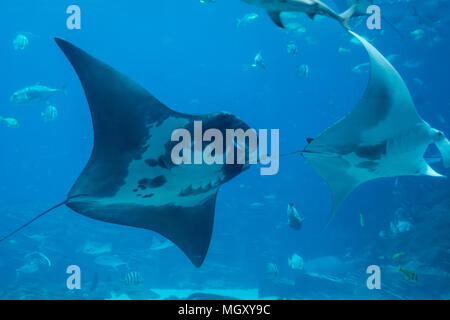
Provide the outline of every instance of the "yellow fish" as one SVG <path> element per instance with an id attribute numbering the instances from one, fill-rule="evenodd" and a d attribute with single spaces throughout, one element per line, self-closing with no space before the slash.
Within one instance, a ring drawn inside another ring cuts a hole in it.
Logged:
<path id="1" fill-rule="evenodd" d="M 365 225 L 365 221 L 364 217 L 362 213 L 358 214 L 360 215 L 360 223 L 361 227 L 364 227 Z"/>
<path id="2" fill-rule="evenodd" d="M 405 255 L 405 252 L 397 252 L 399 253 L 395 253 L 392 257 L 392 260 L 396 260 L 402 256 Z"/>
<path id="3" fill-rule="evenodd" d="M 399 265 L 398 272 L 402 273 L 403 276 L 405 280 L 412 281 L 418 281 L 418 277 L 416 273 L 412 270 L 407 269 L 400 266 Z"/>

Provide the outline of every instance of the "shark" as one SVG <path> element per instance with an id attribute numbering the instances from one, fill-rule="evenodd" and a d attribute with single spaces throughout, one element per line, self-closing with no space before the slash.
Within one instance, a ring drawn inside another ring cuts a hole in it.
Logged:
<path id="1" fill-rule="evenodd" d="M 173 163 L 172 158 L 172 151 L 178 142 L 172 140 L 173 132 L 181 128 L 194 136 L 195 122 L 201 122 L 204 130 L 211 128 L 219 131 L 225 136 L 227 130 L 250 130 L 249 126 L 234 115 L 224 112 L 202 115 L 192 115 L 173 111 L 158 100 L 137 82 L 74 45 L 62 39 L 56 38 L 56 42 L 72 65 L 83 87 L 91 113 L 94 135 L 94 146 L 89 160 L 64 201 L 42 213 L 0 240 L 3 241 L 49 212 L 64 205 L 76 212 L 90 218 L 110 223 L 155 231 L 172 242 L 181 249 L 196 267 L 200 267 L 206 257 L 212 234 L 217 194 L 222 185 L 249 168 L 250 164 L 236 161 L 225 161 L 229 154 L 225 153 L 223 163 L 204 164 Z M 240 146 L 247 150 L 247 146 Z"/>
<path id="2" fill-rule="evenodd" d="M 304 12 L 312 19 L 317 15 L 327 16 L 336 20 L 346 29 L 351 29 L 348 25 L 348 21 L 356 12 L 358 0 L 345 11 L 343 13 L 339 14 L 324 3 L 318 0 L 241 0 L 249 4 L 261 7 L 267 11 L 272 21 L 281 28 L 285 27 L 280 16 L 282 12 Z"/>
<path id="3" fill-rule="evenodd" d="M 330 186 L 333 196 L 333 204 L 330 221 L 338 209 L 350 193 L 361 184 L 374 179 L 409 175 L 416 176 L 423 175 L 435 177 L 444 177 L 433 169 L 423 157 L 430 144 L 435 144 L 441 154 L 445 168 L 450 168 L 450 143 L 443 132 L 432 127 L 419 116 L 409 91 L 401 76 L 381 53 L 365 39 L 353 32 L 348 31 L 362 43 L 370 58 L 371 74 L 366 90 L 361 100 L 351 112 L 314 139 L 308 139 L 309 144 L 300 152 L 305 159 Z"/>

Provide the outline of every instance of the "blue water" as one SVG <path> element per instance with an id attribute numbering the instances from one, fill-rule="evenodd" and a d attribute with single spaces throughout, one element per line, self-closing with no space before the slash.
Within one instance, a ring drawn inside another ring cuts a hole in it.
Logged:
<path id="1" fill-rule="evenodd" d="M 350 43 L 351 36 L 333 20 L 321 17 L 311 20 L 304 14 L 293 20 L 307 28 L 303 34 L 288 33 L 275 26 L 262 10 L 237 0 L 219 1 L 203 4 L 198 1 L 142 1 L 132 6 L 129 1 L 77 0 L 82 12 L 82 30 L 67 30 L 65 9 L 73 2 L 17 0 L 0 2 L 1 117 L 13 117 L 19 121 L 20 128 L 0 127 L 0 235 L 6 234 L 44 210 L 64 200 L 89 158 L 93 143 L 93 131 L 87 102 L 78 78 L 67 60 L 53 40 L 55 36 L 66 39 L 139 82 L 172 110 L 194 114 L 227 111 L 239 117 L 255 129 L 280 129 L 280 148 L 282 153 L 302 150 L 308 137 L 315 137 L 349 112 L 362 96 L 370 74 L 351 72 L 354 66 L 369 61 L 363 46 Z M 281 158 L 279 174 L 272 176 L 261 176 L 257 165 L 222 186 L 217 200 L 215 224 L 210 248 L 203 266 L 197 270 L 177 247 L 147 253 L 156 233 L 92 220 L 63 207 L 47 215 L 0 245 L 0 299 L 104 299 L 123 293 L 123 279 L 129 271 L 139 272 L 145 280 L 143 291 L 163 289 L 209 290 L 256 289 L 265 277 L 267 262 L 278 265 L 278 278 L 293 284 L 306 271 L 290 269 L 287 259 L 296 253 L 316 267 L 318 273 L 338 281 L 324 280 L 309 287 L 296 282 L 291 298 L 348 299 L 446 299 L 450 298 L 449 180 L 426 177 L 404 177 L 371 181 L 356 189 L 347 199 L 328 228 L 324 230 L 332 205 L 331 193 L 325 182 L 299 155 Z M 385 23 L 380 30 L 368 30 L 362 18 L 352 21 L 355 31 L 370 40 L 383 55 L 398 54 L 393 63 L 408 85 L 419 113 L 430 125 L 450 134 L 450 93 L 446 77 L 450 68 L 448 19 L 450 9 L 447 1 L 428 0 L 424 1 L 379 1 L 383 14 L 394 23 L 402 36 Z M 56 121 L 46 123 L 40 118 L 45 104 L 19 106 L 9 103 L 11 93 L 39 82 L 56 89 L 67 85 L 68 94 L 52 96 L 51 103 L 60 111 Z M 82 253 L 87 240 L 110 245 L 112 253 L 128 264 L 112 268 L 93 262 L 99 256 Z M 66 287 L 66 267 L 77 264 L 82 270 L 82 290 L 69 291 Z M 366 267 L 379 264 L 382 274 L 382 290 L 369 290 L 366 286 Z M 288 228 L 286 209 L 291 201 L 306 220 L 300 232 Z M 32 259 L 39 269 L 29 273 L 17 271 L 31 262 L 28 253 L 40 252 L 51 260 L 51 267 Z M 392 233 L 389 225 L 400 211 L 412 227 L 408 232 Z M 23 51 L 14 50 L 12 42 L 18 32 L 29 32 L 29 46 Z M 397 270 L 400 264 L 417 272 L 419 281 L 406 281 Z M 258 51 L 265 58 L 266 70 L 248 68 Z M 237 19 L 251 12 L 259 13 L 257 20 L 237 28 Z M 424 25 L 411 13 L 413 5 L 434 24 Z M 309 77 L 297 76 L 296 69 L 301 64 L 309 65 Z M 287 53 L 286 46 L 291 40 L 298 46 L 299 53 L 294 56 Z M 424 38 L 415 40 L 411 32 L 418 29 L 424 30 Z M 432 166 L 442 174 L 450 174 L 438 161 Z M 404 65 L 409 60 L 419 61 L 417 68 L 409 68 Z M 392 254 L 406 252 L 399 260 L 392 260 Z M 338 53 L 340 47 L 350 49 L 351 53 Z M 437 154 L 436 148 L 430 148 L 429 154 Z M 361 227 L 360 212 L 366 221 Z M 379 237 L 382 229 L 387 236 Z M 274 292 L 271 297 L 285 294 Z"/>

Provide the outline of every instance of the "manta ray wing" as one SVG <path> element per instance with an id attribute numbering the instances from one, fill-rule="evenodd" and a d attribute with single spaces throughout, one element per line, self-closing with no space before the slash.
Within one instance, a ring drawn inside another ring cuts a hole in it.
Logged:
<path id="1" fill-rule="evenodd" d="M 179 128 L 185 128 L 194 137 L 194 121 L 202 121 L 203 129 L 216 128 L 225 136 L 226 129 L 246 129 L 250 128 L 235 116 L 225 113 L 196 116 L 178 113 L 170 110 L 134 81 L 64 40 L 56 39 L 57 43 L 69 60 L 77 73 L 85 92 L 90 108 L 94 132 L 94 147 L 89 161 L 70 192 L 67 205 L 76 212 L 92 218 L 112 223 L 153 230 L 174 242 L 187 255 L 194 265 L 199 266 L 203 263 L 209 246 L 213 225 L 216 196 L 221 185 L 248 168 L 248 165 L 192 164 L 174 165 L 171 159 L 171 150 L 178 143 L 170 141 L 173 131 Z"/>
<path id="2" fill-rule="evenodd" d="M 421 119 L 417 112 L 409 92 L 402 78 L 389 62 L 368 42 L 353 32 L 348 31 L 362 42 L 370 57 L 371 73 L 367 88 L 362 98 L 354 109 L 348 115 L 321 134 L 318 138 L 312 140 L 308 146 L 303 150 L 302 155 L 328 184 L 333 192 L 333 203 L 332 216 L 346 198 L 356 187 L 365 182 L 376 178 L 424 174 L 435 176 L 439 176 L 426 162 L 422 157 L 431 142 L 431 127 Z M 447 151 L 445 140 L 441 144 Z"/>
<path id="3" fill-rule="evenodd" d="M 370 58 L 371 70 L 370 78 L 365 93 L 354 109 L 345 117 L 334 125 L 328 130 L 321 134 L 320 139 L 316 139 L 308 147 L 313 147 L 319 143 L 325 145 L 331 145 L 338 149 L 343 148 L 351 143 L 356 144 L 362 141 L 369 145 L 373 145 L 404 130 L 417 124 L 422 124 L 423 122 L 417 112 L 408 89 L 400 76 L 387 59 L 382 56 L 373 46 L 353 32 L 349 31 L 351 33 L 362 42 L 368 53 Z"/>

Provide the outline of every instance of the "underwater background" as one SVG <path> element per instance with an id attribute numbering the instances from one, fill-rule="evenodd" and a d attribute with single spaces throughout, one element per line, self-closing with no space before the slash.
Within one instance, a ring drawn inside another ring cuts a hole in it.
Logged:
<path id="1" fill-rule="evenodd" d="M 370 73 L 354 67 L 369 61 L 366 50 L 332 19 L 317 17 L 312 20 L 302 13 L 285 17 L 292 25 L 284 30 L 275 26 L 263 10 L 237 0 L 198 1 L 134 1 L 78 0 L 82 15 L 82 30 L 68 30 L 66 8 L 73 2 L 52 0 L 42 1 L 0 1 L 0 102 L 0 117 L 17 119 L 18 127 L 0 124 L 0 235 L 5 235 L 46 209 L 64 200 L 89 158 L 93 145 L 93 131 L 88 105 L 78 77 L 53 40 L 55 36 L 64 38 L 139 82 L 164 104 L 176 111 L 195 114 L 227 111 L 243 119 L 253 128 L 280 129 L 280 153 L 288 153 L 305 148 L 307 138 L 316 136 L 350 111 L 363 95 Z M 177 246 L 161 245 L 166 240 L 154 232 L 115 225 L 89 219 L 63 207 L 47 215 L 0 245 L 0 299 L 147 299 L 184 298 L 195 292 L 206 292 L 239 298 L 346 299 L 450 299 L 450 180 L 428 177 L 404 177 L 371 181 L 362 185 L 350 195 L 326 229 L 332 204 L 332 196 L 328 186 L 299 154 L 280 158 L 280 172 L 274 176 L 260 176 L 259 167 L 255 166 L 221 187 L 217 200 L 215 222 L 210 248 L 202 268 L 195 268 Z M 375 0 L 390 23 L 382 23 L 382 30 L 367 30 L 365 17 L 353 19 L 350 24 L 356 32 L 369 40 L 383 55 L 393 57 L 392 63 L 402 76 L 411 92 L 419 114 L 433 127 L 450 133 L 449 42 L 450 1 Z M 39 82 L 53 88 L 67 87 L 67 95 L 55 94 L 50 102 L 59 111 L 56 120 L 42 121 L 45 103 L 20 106 L 10 103 L 10 96 L 18 90 Z M 67 290 L 66 267 L 77 264 L 82 270 L 82 290 Z M 287 205 L 292 202 L 305 220 L 300 231 L 287 227 Z M 368 290 L 366 267 L 377 264 L 381 269 L 381 290 Z M 13 41 L 19 33 L 26 34 L 29 41 L 26 50 L 15 50 Z M 398 266 L 415 271 L 418 280 L 405 279 Z M 294 268 L 287 262 L 295 254 L 302 258 L 302 268 Z M 258 52 L 264 59 L 265 69 L 251 67 Z M 432 168 L 444 175 L 450 174 L 440 161 L 433 161 Z M 427 154 L 433 160 L 438 150 L 431 146 Z M 287 51 L 288 44 L 295 45 L 297 53 Z M 256 13 L 259 17 L 249 20 L 248 13 Z M 324 1 L 335 9 L 337 3 Z"/>

